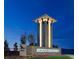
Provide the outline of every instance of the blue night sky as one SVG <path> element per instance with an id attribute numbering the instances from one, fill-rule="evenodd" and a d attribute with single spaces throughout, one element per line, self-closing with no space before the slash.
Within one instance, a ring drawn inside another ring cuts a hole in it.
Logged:
<path id="1" fill-rule="evenodd" d="M 57 21 L 57 22 L 53 24 L 53 44 L 56 45 L 57 45 L 62 48 L 74 48 L 74 9 L 73 5 L 74 1 L 72 0 L 4 0 L 4 14 L 5 12 L 4 17 L 5 17 L 4 20 L 5 18 L 4 24 L 5 28 L 4 32 L 5 30 L 5 36 L 4 36 L 7 41 L 9 42 L 9 46 L 12 47 L 14 46 L 12 45 L 16 42 L 17 42 L 19 46 L 20 42 L 20 38 L 23 33 L 26 32 L 26 36 L 27 36 L 31 33 L 33 33 L 35 37 L 36 40 L 37 34 L 37 24 L 32 21 L 33 20 L 46 13 L 50 16 L 56 19 Z"/>

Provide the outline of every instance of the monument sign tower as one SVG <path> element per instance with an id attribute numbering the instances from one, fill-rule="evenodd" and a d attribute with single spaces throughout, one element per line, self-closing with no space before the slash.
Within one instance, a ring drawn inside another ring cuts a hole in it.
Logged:
<path id="1" fill-rule="evenodd" d="M 52 23 L 56 22 L 56 20 L 55 19 L 49 16 L 47 14 L 45 14 L 44 15 L 36 19 L 36 20 L 34 20 L 38 24 L 38 39 L 37 40 L 38 40 L 38 46 L 27 46 L 25 47 L 25 44 L 24 44 L 25 43 L 25 37 L 23 37 L 24 40 L 22 40 L 22 42 L 23 44 L 22 45 L 23 48 L 22 47 L 20 52 L 20 56 L 24 56 L 25 57 L 25 56 L 33 56 L 34 57 L 34 56 L 40 56 L 40 55 L 45 56 L 45 55 L 47 56 L 48 55 L 48 56 L 59 55 L 61 54 L 61 48 L 54 48 L 54 47 L 52 47 L 53 46 L 52 40 L 54 39 L 52 38 L 52 31 L 53 31 L 53 28 L 52 28 Z M 24 43 L 23 43 L 24 42 Z"/>
<path id="2" fill-rule="evenodd" d="M 46 14 L 44 14 L 44 15 L 36 19 L 35 22 L 38 23 L 38 29 L 39 31 L 38 36 L 39 34 L 38 38 L 39 36 L 38 40 L 38 44 L 41 48 L 42 47 L 52 48 L 53 43 L 52 42 L 52 28 L 51 24 L 57 21 L 55 19 L 51 17 Z"/>

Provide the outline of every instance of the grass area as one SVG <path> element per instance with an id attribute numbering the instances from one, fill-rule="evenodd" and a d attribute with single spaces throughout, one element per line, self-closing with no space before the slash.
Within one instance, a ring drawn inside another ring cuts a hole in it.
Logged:
<path id="1" fill-rule="evenodd" d="M 50 56 L 48 57 L 39 57 L 29 58 L 32 59 L 73 59 L 71 57 L 67 56 Z"/>

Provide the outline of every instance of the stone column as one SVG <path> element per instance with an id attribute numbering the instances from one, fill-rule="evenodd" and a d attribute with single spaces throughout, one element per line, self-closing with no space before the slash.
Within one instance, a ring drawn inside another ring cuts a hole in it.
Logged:
<path id="1" fill-rule="evenodd" d="M 41 19 L 38 21 L 39 25 L 39 38 L 40 42 L 39 43 L 41 48 L 42 46 L 42 20 Z"/>
<path id="2" fill-rule="evenodd" d="M 51 37 L 51 20 L 48 20 L 48 47 L 51 48 L 52 47 L 52 43 L 50 42 L 52 42 Z"/>

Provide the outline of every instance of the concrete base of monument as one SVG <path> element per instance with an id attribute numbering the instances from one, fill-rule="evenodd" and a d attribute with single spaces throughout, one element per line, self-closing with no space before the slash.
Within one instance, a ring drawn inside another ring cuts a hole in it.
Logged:
<path id="1" fill-rule="evenodd" d="M 24 44 L 22 44 L 20 50 L 20 56 L 24 56 L 23 57 L 27 55 L 26 52 L 27 48 L 26 50 L 26 45 Z"/>
<path id="2" fill-rule="evenodd" d="M 29 53 L 32 53 L 30 54 L 29 55 L 31 55 L 33 57 L 39 56 L 37 57 L 41 56 L 45 56 L 43 57 L 48 56 L 54 56 L 61 55 L 61 49 L 59 48 L 50 48 L 42 47 L 42 48 L 35 46 L 33 46 L 29 49 L 26 50 L 30 52 Z M 27 52 L 27 56 L 28 54 Z"/>

